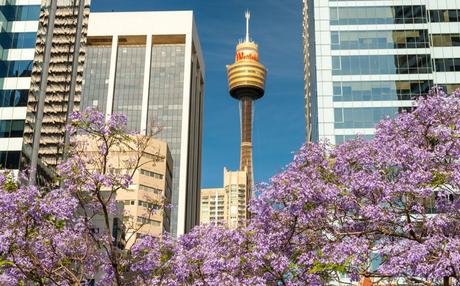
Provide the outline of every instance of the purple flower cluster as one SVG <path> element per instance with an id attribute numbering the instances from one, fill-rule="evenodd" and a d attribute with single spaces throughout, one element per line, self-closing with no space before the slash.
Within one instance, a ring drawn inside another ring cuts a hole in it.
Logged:
<path id="1" fill-rule="evenodd" d="M 326 143 L 304 145 L 284 171 L 272 178 L 271 182 L 257 187 L 259 196 L 250 203 L 252 215 L 248 226 L 231 231 L 222 225 L 203 225 L 176 240 L 166 235 L 160 238 L 145 236 L 137 241 L 128 252 L 115 250 L 110 233 L 90 233 L 91 217 L 96 214 L 111 215 L 117 211 L 112 198 L 101 196 L 101 191 L 108 189 L 114 196 L 118 190 L 127 188 L 131 181 L 130 176 L 106 172 L 107 166 L 101 163 L 113 146 L 127 140 L 126 117 L 117 115 L 108 118 L 93 110 L 74 114 L 72 126 L 99 139 L 98 159 L 74 156 L 60 165 L 61 187 L 49 190 L 21 186 L 7 175 L 0 175 L 0 285 L 22 285 L 34 282 L 40 285 L 72 285 L 89 277 L 99 276 L 99 285 L 328 285 L 331 281 L 348 283 L 359 281 L 364 277 L 378 280 L 389 285 L 397 280 L 408 285 L 439 285 L 449 277 L 454 285 L 459 285 L 460 273 L 460 91 L 448 96 L 435 88 L 429 96 L 419 99 L 414 110 L 380 122 L 374 139 L 369 141 L 359 138 L 334 147 Z M 90 171 L 88 165 L 103 166 L 97 171 Z"/>

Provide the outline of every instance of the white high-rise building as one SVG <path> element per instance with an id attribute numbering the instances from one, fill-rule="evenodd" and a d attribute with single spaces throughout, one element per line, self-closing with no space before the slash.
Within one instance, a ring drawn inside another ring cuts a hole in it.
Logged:
<path id="1" fill-rule="evenodd" d="M 375 124 L 381 119 L 387 116 L 393 116 L 403 110 L 413 108 L 413 100 L 428 93 L 431 86 L 436 85 L 442 86 L 448 93 L 460 87 L 460 0 L 305 0 L 305 22 L 308 42 L 305 42 L 306 49 L 306 69 L 310 83 L 307 87 L 313 105 L 308 113 L 314 115 L 318 120 L 312 128 L 314 139 L 327 139 L 332 143 L 341 143 L 360 134 L 367 138 L 371 138 L 375 131 Z"/>
<path id="2" fill-rule="evenodd" d="M 28 96 L 30 85 L 30 81 L 35 50 L 35 43 L 39 20 L 41 0 L 16 1 L 6 0 L 0 0 L 0 168 L 14 169 L 18 169 L 20 160 L 23 140 L 24 121 L 26 117 Z"/>
<path id="3" fill-rule="evenodd" d="M 123 113 L 127 115 L 129 128 L 167 142 L 173 159 L 172 188 L 171 232 L 175 235 L 181 235 L 199 223 L 201 166 L 201 150 L 203 117 L 204 73 L 204 64 L 199 39 L 192 11 L 172 12 L 91 13 L 89 19 L 88 36 L 85 67 L 83 78 L 83 88 L 80 105 L 81 110 L 93 105 L 106 114 Z M 153 130 L 156 126 L 161 130 L 157 135 Z"/>

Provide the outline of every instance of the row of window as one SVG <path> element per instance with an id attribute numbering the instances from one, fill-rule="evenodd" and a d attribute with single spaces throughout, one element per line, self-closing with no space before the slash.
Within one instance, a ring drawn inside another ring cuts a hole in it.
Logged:
<path id="1" fill-rule="evenodd" d="M 140 170 L 140 174 L 147 176 L 154 177 L 152 178 L 161 179 L 159 180 L 163 179 L 164 176 L 161 174 L 154 172 L 142 169 Z"/>
<path id="2" fill-rule="evenodd" d="M 27 105 L 28 95 L 29 90 L 0 90 L 0 107 L 22 107 Z"/>
<path id="3" fill-rule="evenodd" d="M 32 68 L 32 61 L 28 60 L 23 60 L 21 61 L 0 61 L 0 78 L 5 77 L 29 77 L 31 76 Z"/>
<path id="4" fill-rule="evenodd" d="M 435 68 L 437 72 L 460 72 L 460 58 L 444 58 L 440 59 L 435 59 Z"/>
<path id="5" fill-rule="evenodd" d="M 161 222 L 156 220 L 151 219 L 143 217 L 138 217 L 137 220 L 138 223 L 143 224 L 149 224 L 155 226 L 160 226 L 161 224 Z"/>
<path id="6" fill-rule="evenodd" d="M 406 48 L 429 48 L 428 30 L 380 30 L 378 31 L 335 31 L 331 32 L 331 46 L 333 50 L 346 49 L 383 49 Z"/>
<path id="7" fill-rule="evenodd" d="M 359 75 L 382 74 L 419 74 L 430 73 L 432 72 L 430 55 L 367 55 L 363 56 L 336 56 L 332 57 L 332 75 Z"/>
<path id="8" fill-rule="evenodd" d="M 143 185 L 139 185 L 139 190 L 148 191 L 148 192 L 152 192 L 158 195 L 162 195 L 163 191 L 160 189 L 156 188 Z"/>
<path id="9" fill-rule="evenodd" d="M 19 169 L 19 165 L 21 153 L 20 151 L 0 151 L 0 168 L 3 169 L 3 168 L 10 169 Z"/>
<path id="10" fill-rule="evenodd" d="M 365 140 L 372 140 L 374 137 L 374 135 L 336 135 L 335 138 L 335 144 L 341 144 L 345 142 L 346 141 L 348 141 L 356 139 L 358 136 L 364 139 Z"/>
<path id="11" fill-rule="evenodd" d="M 433 34 L 431 35 L 432 39 L 432 46 L 437 47 L 447 47 L 460 46 L 460 34 Z"/>
<path id="12" fill-rule="evenodd" d="M 403 48 L 407 49 L 414 48 L 430 48 L 430 37 L 427 30 L 380 30 L 376 31 L 331 31 L 331 48 L 334 50 L 369 49 L 396 49 Z M 432 47 L 445 47 L 460 46 L 460 34 L 432 34 Z"/>
<path id="13" fill-rule="evenodd" d="M 0 120 L 0 138 L 6 138 L 21 137 L 23 136 L 24 126 L 24 120 Z"/>
<path id="14" fill-rule="evenodd" d="M 0 13 L 4 16 L 7 21 L 38 21 L 40 12 L 40 5 L 10 5 L 6 4 L 8 5 L 1 5 L 0 8 Z"/>
<path id="15" fill-rule="evenodd" d="M 374 128 L 377 123 L 381 120 L 387 117 L 394 117 L 396 114 L 408 109 L 410 108 L 396 107 L 387 107 L 375 108 L 334 108 L 334 124 L 335 128 L 339 129 L 358 128 Z"/>
<path id="16" fill-rule="evenodd" d="M 30 49 L 35 48 L 36 33 L 34 32 L 27 32 L 17 33 L 9 32 L 11 33 L 5 32 L 0 32 L 0 46 L 4 49 Z"/>
<path id="17" fill-rule="evenodd" d="M 425 23 L 427 22 L 426 15 L 426 8 L 422 5 L 417 5 L 413 6 L 408 6 L 366 7 L 336 7 L 330 8 L 330 25 L 353 25 L 376 24 L 404 24 Z"/>
<path id="18" fill-rule="evenodd" d="M 139 203 L 139 206 L 146 208 L 150 210 L 158 210 L 160 209 L 160 205 L 157 203 L 153 203 L 140 200 L 138 203 Z"/>
<path id="19" fill-rule="evenodd" d="M 414 80 L 412 81 L 356 81 L 348 82 L 346 81 L 333 83 L 333 99 L 335 102 L 350 101 L 380 101 L 403 100 L 412 100 L 420 96 L 427 94 L 434 83 L 430 80 L 418 81 Z"/>
<path id="20" fill-rule="evenodd" d="M 412 6 L 391 6 L 357 7 L 334 7 L 330 9 L 330 21 L 331 25 L 354 25 L 377 24 L 406 24 L 427 23 L 428 21 L 436 23 L 441 22 L 460 22 L 460 9 L 429 10 L 429 19 L 427 19 L 425 6 L 421 5 L 416 5 Z"/>
<path id="21" fill-rule="evenodd" d="M 136 206 L 136 205 L 150 209 L 154 209 L 156 210 L 160 209 L 160 208 L 159 204 L 155 203 L 148 202 L 140 200 L 139 201 L 133 200 L 125 200 L 124 199 L 123 204 L 127 206 L 131 205 L 132 206 Z"/>
<path id="22" fill-rule="evenodd" d="M 459 22 L 460 20 L 460 10 L 456 9 L 453 9 L 449 10 L 446 9 L 442 10 L 431 10 L 429 11 L 430 17 L 430 21 L 433 22 Z"/>

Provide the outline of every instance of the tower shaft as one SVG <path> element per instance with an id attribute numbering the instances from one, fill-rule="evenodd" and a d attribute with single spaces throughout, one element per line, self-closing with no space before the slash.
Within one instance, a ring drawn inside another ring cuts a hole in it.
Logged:
<path id="1" fill-rule="evenodd" d="M 252 146 L 252 128 L 253 120 L 252 122 L 253 100 L 249 97 L 244 97 L 240 99 L 241 117 L 241 139 L 240 162 L 240 170 L 243 170 L 247 172 L 248 183 L 249 189 L 251 189 L 254 181 L 253 178 L 253 169 Z M 246 197 L 249 198 L 250 194 Z"/>

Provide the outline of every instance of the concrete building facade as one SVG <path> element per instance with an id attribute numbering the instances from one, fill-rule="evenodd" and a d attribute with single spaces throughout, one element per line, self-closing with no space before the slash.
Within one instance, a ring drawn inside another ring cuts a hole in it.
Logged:
<path id="1" fill-rule="evenodd" d="M 33 184 L 42 180 L 47 181 L 54 176 L 54 169 L 65 156 L 64 150 L 69 138 L 66 131 L 66 125 L 70 122 L 69 117 L 72 112 L 77 111 L 81 90 L 83 67 L 85 56 L 84 48 L 86 40 L 90 0 L 42 0 L 34 57 L 31 69 L 31 78 L 24 131 L 23 152 L 21 168 L 30 168 L 29 182 Z"/>
<path id="2" fill-rule="evenodd" d="M 109 166 L 108 172 L 115 174 L 126 174 L 132 177 L 132 184 L 125 190 L 120 190 L 116 192 L 116 200 L 123 205 L 123 229 L 125 233 L 126 247 L 129 248 L 135 241 L 138 236 L 147 235 L 159 236 L 164 233 L 169 233 L 171 225 L 171 209 L 163 206 L 169 205 L 171 201 L 172 189 L 172 175 L 173 164 L 172 157 L 166 142 L 146 137 L 133 137 L 133 142 L 128 142 L 122 146 L 115 146 L 110 149 L 108 158 Z M 88 146 L 84 150 L 89 158 L 91 158 L 91 153 L 98 153 L 100 143 L 83 136 L 77 139 L 84 142 L 89 142 Z M 140 146 L 141 150 L 136 150 Z M 109 192 L 112 190 L 104 190 Z"/>
<path id="3" fill-rule="evenodd" d="M 224 167 L 224 188 L 218 188 L 202 189 L 201 194 L 201 210 L 200 222 L 201 224 L 216 223 L 223 223 L 228 227 L 233 229 L 246 224 L 248 218 L 247 215 L 247 203 L 248 187 L 247 173 L 244 171 L 229 171 Z"/>
<path id="4" fill-rule="evenodd" d="M 144 134 L 166 141 L 171 151 L 173 163 L 171 232 L 175 235 L 181 235 L 199 223 L 199 207 L 201 171 L 201 149 L 203 116 L 204 76 L 204 63 L 197 31 L 191 10 L 175 12 L 91 13 L 89 18 L 88 39 L 86 50 L 86 63 L 83 78 L 83 92 L 80 106 L 81 110 L 92 105 L 108 115 L 112 113 L 123 113 L 127 115 L 129 128 Z"/>
<path id="5" fill-rule="evenodd" d="M 304 0 L 305 25 L 304 34 L 307 60 L 310 82 L 306 84 L 313 105 L 308 114 L 317 114 L 318 139 L 327 139 L 332 143 L 340 143 L 353 138 L 360 134 L 371 139 L 375 131 L 375 124 L 381 119 L 387 116 L 393 116 L 404 109 L 411 109 L 416 98 L 427 94 L 431 86 L 436 85 L 443 87 L 448 93 L 460 87 L 460 0 L 455 0 Z"/>

